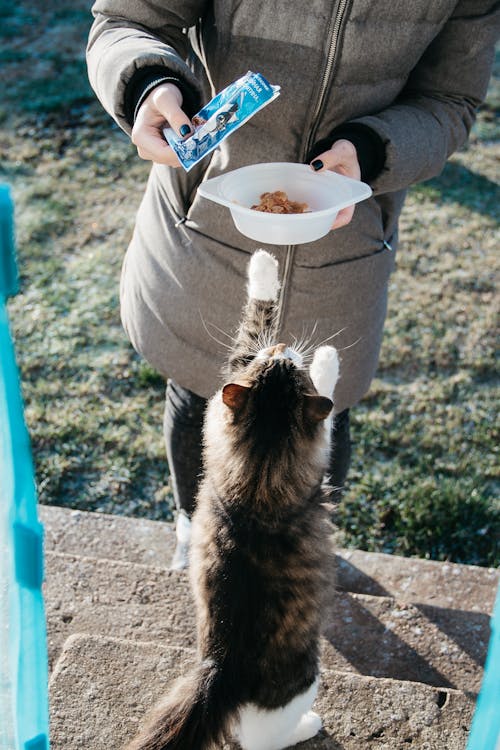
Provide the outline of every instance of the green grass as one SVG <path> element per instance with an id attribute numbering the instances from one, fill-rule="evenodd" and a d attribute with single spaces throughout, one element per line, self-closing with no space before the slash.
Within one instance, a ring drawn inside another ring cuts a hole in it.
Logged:
<path id="1" fill-rule="evenodd" d="M 120 268 L 149 170 L 93 97 L 84 72 L 84 45 L 91 20 L 88 2 L 61 0 L 56 8 L 38 2 L 0 3 L 1 74 L 6 93 L 0 106 L 0 180 L 10 182 L 15 198 L 21 293 L 9 303 L 37 472 L 39 495 L 43 503 L 157 519 L 171 519 L 172 503 L 162 435 L 164 380 L 133 352 L 120 325 L 118 298 Z M 498 312 L 496 289 L 499 212 L 498 162 L 500 155 L 498 132 L 500 64 L 497 59 L 495 75 L 467 147 L 453 157 L 440 177 L 412 188 L 402 217 L 397 269 L 391 280 L 388 317 L 379 370 L 369 394 L 352 413 L 353 463 L 347 491 L 337 511 L 340 543 L 365 549 L 484 565 L 499 564 L 498 379 L 495 365 Z"/>

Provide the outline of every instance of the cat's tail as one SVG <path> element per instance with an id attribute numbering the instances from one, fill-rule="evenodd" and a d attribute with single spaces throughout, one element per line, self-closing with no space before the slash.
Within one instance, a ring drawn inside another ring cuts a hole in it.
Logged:
<path id="1" fill-rule="evenodd" d="M 212 660 L 206 660 L 199 664 L 185 677 L 181 678 L 173 690 L 153 711 L 146 726 L 123 750 L 207 750 L 213 747 L 220 747 L 238 708 L 234 690 L 230 687 L 222 669 Z"/>

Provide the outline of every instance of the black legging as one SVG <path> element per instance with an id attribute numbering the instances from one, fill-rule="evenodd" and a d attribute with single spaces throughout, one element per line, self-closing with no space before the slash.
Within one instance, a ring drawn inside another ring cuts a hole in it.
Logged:
<path id="1" fill-rule="evenodd" d="M 196 494 L 202 467 L 202 451 L 201 436 L 203 420 L 207 400 L 197 395 L 170 379 L 167 383 L 164 422 L 164 433 L 173 493 L 177 510 L 184 510 L 190 517 L 194 510 Z M 340 498 L 341 490 L 345 482 L 351 459 L 351 449 L 349 419 L 349 410 L 347 409 L 336 416 L 333 428 L 330 464 L 327 474 L 331 487 L 336 488 L 331 499 L 335 501 Z"/>

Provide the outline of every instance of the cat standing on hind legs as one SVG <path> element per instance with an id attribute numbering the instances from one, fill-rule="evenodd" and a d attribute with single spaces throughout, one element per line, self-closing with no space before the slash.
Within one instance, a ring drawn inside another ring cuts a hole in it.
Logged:
<path id="1" fill-rule="evenodd" d="M 243 750 L 279 750 L 314 736 L 321 727 L 321 718 L 311 710 L 318 686 L 320 621 L 323 601 L 330 579 L 329 526 L 322 504 L 323 494 L 321 483 L 328 460 L 332 396 L 338 376 L 338 359 L 334 347 L 319 347 L 308 370 L 300 352 L 275 341 L 276 302 L 279 289 L 277 261 L 262 249 L 252 256 L 249 266 L 248 300 L 227 367 L 227 384 L 209 401 L 204 428 L 204 471 L 192 524 L 190 576 L 196 605 L 198 638 L 198 665 L 178 683 L 154 712 L 144 730 L 128 745 L 128 750 L 206 750 L 219 747 L 225 739 L 236 739 Z"/>

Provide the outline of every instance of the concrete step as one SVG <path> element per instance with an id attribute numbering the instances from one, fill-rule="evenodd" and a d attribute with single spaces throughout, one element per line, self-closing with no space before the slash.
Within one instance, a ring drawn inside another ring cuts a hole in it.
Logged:
<path id="1" fill-rule="evenodd" d="M 53 666 L 67 637 L 75 633 L 85 633 L 107 635 L 147 641 L 165 642 L 171 645 L 195 647 L 195 613 L 187 573 L 133 563 L 46 552 L 46 578 L 44 589 L 48 635 L 49 669 Z"/>
<path id="2" fill-rule="evenodd" d="M 194 650 L 171 646 L 86 635 L 73 635 L 66 642 L 51 678 L 51 745 L 53 750 L 80 750 L 87 747 L 93 750 L 118 750 L 135 732 L 145 713 L 168 689 L 174 679 L 186 671 L 194 660 Z M 299 746 L 305 750 L 400 750 L 409 746 L 414 750 L 464 750 L 473 710 L 473 699 L 460 691 L 433 688 L 418 683 L 359 676 L 324 668 L 321 675 L 321 685 L 315 708 L 323 718 L 324 728 L 316 738 Z"/>
<path id="3" fill-rule="evenodd" d="M 325 614 L 323 649 L 323 664 L 327 668 L 373 676 L 417 681 L 431 685 L 475 691 L 479 688 L 489 635 L 489 619 L 486 614 L 403 602 L 395 598 L 336 591 L 332 581 L 331 604 Z M 195 647 L 195 617 L 187 573 L 127 562 L 84 557 L 48 551 L 46 557 L 46 575 L 45 594 L 47 615 L 50 665 L 54 664 L 66 639 L 72 634 L 84 633 L 158 642 L 168 646 Z"/>
<path id="4" fill-rule="evenodd" d="M 56 551 L 69 554 L 123 561 L 168 568 L 175 546 L 174 524 L 107 514 L 88 512 L 55 506 L 39 505 L 39 517 L 45 528 L 45 551 Z"/>
<path id="5" fill-rule="evenodd" d="M 436 607 L 491 614 L 499 578 L 498 570 L 400 557 L 383 554 L 341 549 L 337 551 L 337 587 L 343 590 L 375 596 L 396 597 L 399 601 L 426 604 Z M 148 565 L 168 569 L 175 544 L 175 537 L 172 524 L 40 505 L 40 518 L 45 526 L 45 550 Z"/>

